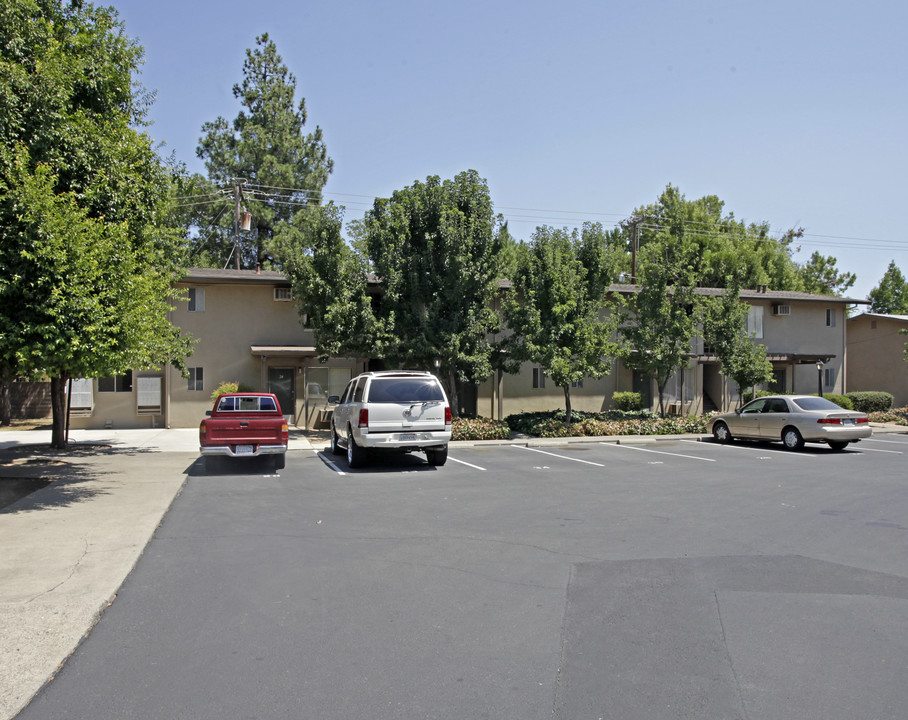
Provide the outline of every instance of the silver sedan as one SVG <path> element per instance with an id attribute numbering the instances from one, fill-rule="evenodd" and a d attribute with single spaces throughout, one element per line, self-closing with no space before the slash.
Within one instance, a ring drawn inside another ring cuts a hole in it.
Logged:
<path id="1" fill-rule="evenodd" d="M 781 441 L 788 449 L 799 449 L 807 442 L 827 443 L 833 450 L 841 450 L 850 442 L 855 442 L 871 436 L 872 432 L 866 413 L 846 410 L 822 397 L 805 395 L 761 396 L 733 412 L 716 415 L 707 422 L 707 429 L 718 442 L 727 443 L 737 438 L 770 441 Z"/>

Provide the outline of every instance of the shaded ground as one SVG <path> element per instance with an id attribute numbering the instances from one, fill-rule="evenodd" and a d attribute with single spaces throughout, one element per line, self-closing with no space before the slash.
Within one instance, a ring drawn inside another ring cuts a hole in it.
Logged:
<path id="1" fill-rule="evenodd" d="M 61 498 L 73 499 L 84 492 L 78 486 L 92 476 L 89 468 L 83 464 L 73 461 L 87 456 L 110 451 L 110 447 L 106 445 L 80 445 L 71 445 L 66 451 L 54 451 L 49 446 L 35 445 L 19 446 L 0 450 L 0 512 L 25 497 L 53 483 L 58 483 L 61 489 Z"/>

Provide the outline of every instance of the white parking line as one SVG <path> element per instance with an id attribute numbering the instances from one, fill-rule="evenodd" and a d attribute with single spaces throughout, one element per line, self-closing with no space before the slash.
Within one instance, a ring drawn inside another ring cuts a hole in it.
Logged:
<path id="1" fill-rule="evenodd" d="M 903 454 L 903 451 L 888 450 L 862 447 L 860 450 L 862 452 L 875 452 L 880 453 L 899 454 Z"/>
<path id="2" fill-rule="evenodd" d="M 486 471 L 486 469 L 482 467 L 454 458 L 449 456 L 448 459 L 454 462 L 476 469 L 482 471 Z"/>
<path id="3" fill-rule="evenodd" d="M 338 475 L 343 475 L 347 474 L 343 471 L 332 461 L 323 453 L 319 452 L 321 453 L 317 453 L 318 457 L 328 466 L 335 471 Z"/>
<path id="4" fill-rule="evenodd" d="M 899 441 L 885 440 L 874 437 L 869 437 L 871 438 L 866 438 L 861 441 L 864 442 L 875 442 L 892 444 L 905 445 L 907 441 Z"/>
<path id="5" fill-rule="evenodd" d="M 710 462 L 716 462 L 716 460 L 711 458 L 706 458 L 698 456 L 692 456 L 683 454 L 638 447 L 633 445 L 629 445 L 612 443 L 600 443 L 600 445 L 607 446 L 611 446 L 651 453 L 667 455 L 672 456 L 705 461 Z"/>
<path id="6" fill-rule="evenodd" d="M 761 448 L 754 444 L 746 442 L 737 442 L 721 444 L 722 443 L 708 442 L 703 444 L 707 446 L 712 446 L 722 450 L 729 449 L 748 450 L 752 451 L 769 450 L 780 457 L 794 457 L 814 459 L 816 455 L 793 452 L 786 450 L 782 446 L 766 448 Z M 685 440 L 682 439 L 681 442 L 694 442 L 698 443 L 701 441 Z"/>
<path id="7" fill-rule="evenodd" d="M 515 448 L 536 452 L 563 459 L 605 468 L 605 465 L 589 461 L 562 455 L 541 450 L 524 446 L 516 445 Z"/>

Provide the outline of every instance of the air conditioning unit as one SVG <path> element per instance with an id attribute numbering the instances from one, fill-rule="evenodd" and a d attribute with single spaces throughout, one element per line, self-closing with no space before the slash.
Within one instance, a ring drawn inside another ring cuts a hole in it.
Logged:
<path id="1" fill-rule="evenodd" d="M 790 305 L 784 304 L 774 304 L 772 307 L 772 314 L 775 316 L 787 316 L 791 314 L 791 309 Z"/>

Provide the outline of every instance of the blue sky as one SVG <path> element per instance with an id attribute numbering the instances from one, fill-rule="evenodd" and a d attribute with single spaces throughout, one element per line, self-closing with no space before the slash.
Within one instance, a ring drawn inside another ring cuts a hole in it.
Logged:
<path id="1" fill-rule="evenodd" d="M 114 3 L 130 35 L 146 48 L 142 82 L 156 92 L 150 134 L 193 171 L 205 171 L 195 152 L 203 123 L 222 116 L 231 121 L 240 109 L 230 90 L 241 78 L 245 52 L 262 32 L 270 33 L 306 100 L 310 127 L 321 126 L 335 168 L 325 196 L 347 207 L 347 219 L 359 219 L 375 198 L 434 174 L 446 178 L 472 168 L 488 181 L 493 202 L 517 238 L 528 239 L 537 224 L 574 226 L 590 219 L 609 226 L 656 199 L 669 182 L 691 199 L 714 193 L 738 219 L 769 222 L 774 231 L 805 227 L 800 262 L 816 250 L 838 257 L 838 266 L 859 276 L 849 296 L 862 298 L 878 283 L 891 259 L 908 275 L 908 236 L 903 223 L 908 162 L 908 4 L 901 2 L 678 0 L 619 2 L 376 1 L 312 2 L 299 1 L 119 0 Z"/>

